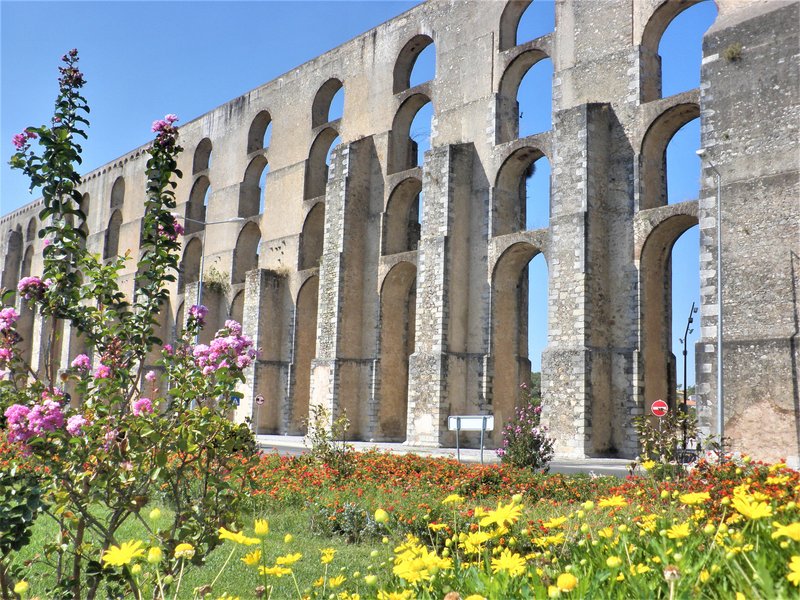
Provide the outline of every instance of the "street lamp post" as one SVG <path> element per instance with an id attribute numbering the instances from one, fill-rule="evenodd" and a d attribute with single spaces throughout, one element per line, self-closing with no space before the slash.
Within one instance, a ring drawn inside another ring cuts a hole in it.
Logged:
<path id="1" fill-rule="evenodd" d="M 684 337 L 680 341 L 683 345 L 683 413 L 684 417 L 683 430 L 683 449 L 686 450 L 687 444 L 687 423 L 685 418 L 688 414 L 687 389 L 687 355 L 688 335 L 694 331 L 690 327 L 693 322 L 693 316 L 698 310 L 693 301 L 690 311 L 686 326 Z"/>
<path id="2" fill-rule="evenodd" d="M 724 410 L 723 375 L 723 326 L 722 283 L 722 242 L 721 219 L 721 174 L 715 165 L 707 156 L 706 149 L 699 149 L 696 154 L 706 162 L 715 175 L 716 181 L 716 203 L 717 265 L 717 300 L 718 310 L 717 333 L 717 429 L 721 447 L 724 451 Z"/>

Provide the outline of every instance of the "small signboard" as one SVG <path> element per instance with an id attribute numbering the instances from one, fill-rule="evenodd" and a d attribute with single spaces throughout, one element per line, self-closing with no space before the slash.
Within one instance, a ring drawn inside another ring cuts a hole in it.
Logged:
<path id="1" fill-rule="evenodd" d="M 653 402 L 651 406 L 651 410 L 652 414 L 660 418 L 665 416 L 668 411 L 668 404 L 660 399 Z"/>
<path id="2" fill-rule="evenodd" d="M 484 439 L 486 431 L 493 431 L 494 425 L 494 415 L 460 415 L 458 416 L 448 416 L 448 429 L 451 431 L 456 431 L 457 453 L 458 459 L 460 463 L 460 431 L 480 431 L 480 452 L 481 464 L 483 464 Z"/>
<path id="3" fill-rule="evenodd" d="M 255 401 L 258 406 L 260 406 L 264 404 L 264 398 L 262 395 L 258 395 L 257 397 L 256 395 Z"/>

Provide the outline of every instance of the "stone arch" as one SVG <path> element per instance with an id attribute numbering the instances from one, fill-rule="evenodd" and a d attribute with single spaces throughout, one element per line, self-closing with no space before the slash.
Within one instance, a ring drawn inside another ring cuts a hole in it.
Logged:
<path id="1" fill-rule="evenodd" d="M 418 112 L 432 100 L 424 93 L 418 93 L 410 96 L 402 103 L 394 117 L 391 133 L 391 157 L 390 165 L 392 174 L 417 166 L 417 143 L 410 136 L 411 125 Z"/>
<path id="2" fill-rule="evenodd" d="M 244 311 L 244 301 L 245 295 L 244 290 L 240 290 L 234 297 L 229 310 L 229 318 L 234 320 L 241 324 L 243 323 Z"/>
<path id="3" fill-rule="evenodd" d="M 253 120 L 248 131 L 247 146 L 247 153 L 249 154 L 268 147 L 267 135 L 267 131 L 272 122 L 270 113 L 265 110 L 259 112 Z"/>
<path id="4" fill-rule="evenodd" d="M 83 214 L 83 219 L 78 228 L 84 235 L 81 240 L 81 244 L 85 249 L 86 240 L 89 234 L 89 214 L 91 207 L 91 198 L 89 192 L 83 194 L 79 203 L 79 209 Z"/>
<path id="5" fill-rule="evenodd" d="M 501 15 L 499 30 L 499 51 L 507 50 L 517 45 L 517 30 L 523 14 L 531 3 L 531 0 L 510 0 L 506 5 Z"/>
<path id="6" fill-rule="evenodd" d="M 304 198 L 309 199 L 324 196 L 328 177 L 328 170 L 327 157 L 331 148 L 333 143 L 339 135 L 336 129 L 332 127 L 327 127 L 318 134 L 311 146 L 308 159 L 306 165 Z"/>
<path id="7" fill-rule="evenodd" d="M 494 435 L 496 441 L 500 440 L 500 428 L 512 416 L 521 399 L 520 384 L 530 384 L 531 363 L 528 354 L 528 272 L 526 268 L 530 261 L 541 253 L 542 249 L 527 242 L 518 242 L 508 247 L 500 256 L 494 266 L 491 285 L 491 359 L 493 367 L 492 373 L 491 402 L 496 424 Z"/>
<path id="8" fill-rule="evenodd" d="M 193 237 L 186 245 L 184 251 L 179 271 L 178 284 L 178 294 L 184 293 L 186 285 L 199 281 L 200 266 L 203 250 L 201 240 L 197 237 Z"/>
<path id="9" fill-rule="evenodd" d="M 25 252 L 20 268 L 20 279 L 31 276 L 32 265 L 34 252 L 32 246 L 28 246 Z"/>
<path id="10" fill-rule="evenodd" d="M 238 216 L 246 218 L 260 214 L 262 205 L 262 199 L 266 191 L 261 187 L 260 182 L 265 169 L 269 166 L 265 155 L 259 154 L 252 159 L 245 172 L 240 192 Z"/>
<path id="11" fill-rule="evenodd" d="M 116 179 L 112 187 L 110 204 L 110 208 L 122 210 L 124 205 L 125 187 L 125 181 L 123 177 L 119 175 Z"/>
<path id="12" fill-rule="evenodd" d="M 410 177 L 400 182 L 390 194 L 384 217 L 383 244 L 383 254 L 388 255 L 417 249 L 420 236 L 420 196 L 422 189 L 421 181 L 415 177 Z"/>
<path id="13" fill-rule="evenodd" d="M 338 78 L 330 78 L 319 88 L 312 104 L 312 129 L 321 126 L 331 121 L 330 114 L 331 104 L 335 95 L 343 88 L 343 84 Z"/>
<path id="14" fill-rule="evenodd" d="M 700 110 L 698 105 L 694 103 L 683 103 L 672 107 L 659 115 L 650 125 L 643 138 L 639 160 L 640 188 L 639 210 L 647 209 L 665 205 L 667 201 L 666 156 L 667 145 L 678 130 L 686 124 L 700 116 Z"/>
<path id="15" fill-rule="evenodd" d="M 416 267 L 411 263 L 403 261 L 394 265 L 384 279 L 381 287 L 380 306 L 380 404 L 378 408 L 378 430 L 376 434 L 377 439 L 405 442 L 408 407 L 409 358 L 414 351 L 416 315 Z"/>
<path id="16" fill-rule="evenodd" d="M 20 315 L 15 328 L 22 338 L 21 346 L 22 350 L 22 357 L 25 362 L 30 364 L 32 357 L 33 340 L 34 318 L 34 312 L 29 303 L 23 299 L 20 303 Z M 32 244 L 27 246 L 20 268 L 19 278 L 22 279 L 31 275 L 33 256 L 34 253 Z"/>
<path id="17" fill-rule="evenodd" d="M 318 277 L 314 275 L 306 280 L 299 290 L 295 304 L 293 363 L 294 390 L 292 396 L 288 425 L 288 433 L 293 434 L 306 433 L 307 429 L 305 421 L 308 417 L 311 398 L 311 365 L 316 353 L 316 339 L 319 281 Z"/>
<path id="18" fill-rule="evenodd" d="M 519 137 L 520 108 L 518 98 L 518 94 L 523 78 L 532 68 L 544 60 L 550 60 L 549 56 L 544 50 L 533 48 L 518 55 L 506 68 L 500 80 L 498 91 L 498 105 L 497 114 L 503 116 L 497 127 L 497 143 L 502 143 L 510 141 Z M 549 94 L 552 94 L 552 86 Z"/>
<path id="19" fill-rule="evenodd" d="M 498 171 L 495 183 L 492 213 L 492 235 L 497 236 L 524 230 L 526 226 L 526 202 L 527 198 L 526 181 L 535 163 L 542 158 L 548 159 L 541 149 L 529 146 L 525 146 L 514 151 L 507 157 Z M 549 202 L 546 208 L 549 217 L 550 211 Z"/>
<path id="20" fill-rule="evenodd" d="M 26 229 L 25 242 L 28 243 L 35 241 L 38 226 L 36 217 L 32 217 L 28 222 Z"/>
<path id="21" fill-rule="evenodd" d="M 18 284 L 22 261 L 24 243 L 20 228 L 9 232 L 4 251 L 5 257 L 4 268 L 2 276 L 2 287 L 8 290 L 15 290 Z"/>
<path id="22" fill-rule="evenodd" d="M 192 171 L 193 175 L 207 171 L 211 165 L 212 144 L 209 138 L 203 138 L 196 147 L 193 159 L 193 167 Z"/>
<path id="23" fill-rule="evenodd" d="M 244 226 L 239 234 L 234 252 L 232 282 L 234 284 L 244 283 L 246 277 L 246 273 L 258 267 L 258 257 L 261 238 L 261 232 L 257 224 L 251 221 Z"/>
<path id="24" fill-rule="evenodd" d="M 317 202 L 310 210 L 307 215 L 304 222 L 300 238 L 299 265 L 298 269 L 301 270 L 318 267 L 323 250 L 324 238 L 325 202 Z"/>
<path id="25" fill-rule="evenodd" d="M 433 39 L 429 36 L 424 34 L 418 34 L 411 38 L 401 50 L 395 63 L 393 74 L 393 93 L 397 94 L 410 88 L 411 74 L 418 57 L 425 48 L 434 43 Z"/>
<path id="26" fill-rule="evenodd" d="M 640 47 L 640 102 L 647 102 L 661 98 L 662 94 L 662 83 L 661 60 L 659 53 L 659 45 L 663 35 L 670 23 L 681 13 L 687 9 L 703 1 L 704 0 L 664 0 L 652 13 L 643 30 Z"/>
<path id="27" fill-rule="evenodd" d="M 675 409 L 676 371 L 671 339 L 672 305 L 672 250 L 677 240 L 688 230 L 699 223 L 697 216 L 692 214 L 676 214 L 668 217 L 656 225 L 645 239 L 639 258 L 639 287 L 641 295 L 640 337 L 639 342 L 643 363 L 644 404 L 646 408 L 656 399 L 664 399 Z"/>
<path id="28" fill-rule="evenodd" d="M 122 214 L 121 210 L 114 210 L 105 233 L 104 246 L 104 252 L 103 256 L 104 260 L 111 259 L 119 255 L 119 250 L 120 233 L 122 222 Z"/>
<path id="29" fill-rule="evenodd" d="M 181 301 L 175 314 L 173 336 L 172 340 L 176 341 L 182 337 L 184 326 L 184 317 L 185 303 Z"/>
<path id="30" fill-rule="evenodd" d="M 206 217 L 207 199 L 210 194 L 210 182 L 207 176 L 201 175 L 194 182 L 190 193 L 186 208 L 186 219 L 184 226 L 186 234 L 191 234 L 203 230 Z"/>

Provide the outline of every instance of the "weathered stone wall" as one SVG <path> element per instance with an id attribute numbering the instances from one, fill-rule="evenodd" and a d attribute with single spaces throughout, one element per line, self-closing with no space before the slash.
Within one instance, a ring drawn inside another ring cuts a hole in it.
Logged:
<path id="1" fill-rule="evenodd" d="M 544 416 L 561 456 L 636 455 L 638 445 L 630 422 L 659 397 L 674 403 L 674 362 L 670 341 L 670 251 L 677 237 L 700 223 L 701 338 L 696 351 L 702 423 L 713 425 L 716 400 L 716 180 L 707 161 L 701 198 L 667 206 L 664 152 L 674 132 L 699 115 L 703 146 L 721 176 L 726 431 L 736 448 L 768 458 L 798 458 L 800 437 L 797 360 L 800 234 L 798 164 L 798 2 L 718 0 L 719 17 L 705 38 L 701 88 L 662 99 L 658 43 L 670 20 L 695 1 L 557 0 L 555 32 L 517 45 L 516 26 L 529 2 L 429 1 L 181 127 L 179 212 L 188 218 L 181 272 L 159 326 L 166 337 L 175 336 L 197 296 L 201 258 L 225 285 L 204 286 L 203 302 L 211 306 L 212 327 L 230 318 L 240 319 L 263 353 L 250 371 L 236 419 L 254 418 L 258 432 L 300 433 L 313 404 L 348 414 L 352 438 L 404 440 L 411 445 L 452 444 L 448 415 L 494 413 L 498 429 L 511 416 L 529 373 L 526 263 L 541 252 L 549 265 L 549 333 L 543 363 Z M 144 147 L 84 176 L 89 250 L 105 256 L 137 249 L 144 201 Z M 32 234 L 39 202 L 0 218 L 2 285 L 12 288 L 20 277 L 41 271 L 41 245 Z M 517 89 L 528 68 L 548 56 L 554 62 L 552 130 L 520 139 Z M 526 232 L 524 178 L 531 163 L 545 155 L 552 167 L 549 227 Z M 431 149 L 419 165 L 409 127 L 416 112 L 430 100 L 433 106 Z M 411 88 L 408 76 L 419 52 L 432 42 L 436 52 L 436 78 Z M 41 361 L 40 321 L 28 312 L 19 320 L 29 361 Z M 64 334 L 59 357 L 64 368 L 80 350 L 76 336 Z M 343 117 L 328 121 L 331 98 L 344 87 Z M 135 266 L 131 261 L 121 275 L 122 288 L 130 293 Z M 256 414 L 255 396 L 266 398 Z M 258 181 L 268 165 L 264 190 Z M 325 158 L 338 135 L 341 143 Z"/>

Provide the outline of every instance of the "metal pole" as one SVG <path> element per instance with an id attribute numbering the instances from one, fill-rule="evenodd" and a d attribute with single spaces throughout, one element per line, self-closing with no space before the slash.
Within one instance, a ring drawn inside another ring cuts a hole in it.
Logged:
<path id="1" fill-rule="evenodd" d="M 687 356 L 688 336 L 691 331 L 690 326 L 693 322 L 693 315 L 695 312 L 695 302 L 693 302 L 690 311 L 686 326 L 684 337 L 682 340 L 683 346 L 683 413 L 684 417 L 683 430 L 683 449 L 686 450 L 687 444 L 687 424 L 685 418 L 688 413 L 687 390 Z"/>
<path id="2" fill-rule="evenodd" d="M 457 433 L 457 459 L 460 463 L 460 428 L 461 424 L 460 421 L 460 417 L 456 417 L 456 421 L 457 427 L 456 429 Z"/>
<path id="3" fill-rule="evenodd" d="M 202 233 L 201 257 L 196 298 L 196 305 L 199 307 L 202 301 L 203 277 L 204 272 L 205 244 L 205 226 Z M 196 346 L 199 342 L 199 329 L 195 335 L 194 343 Z"/>
<path id="4" fill-rule="evenodd" d="M 485 415 L 482 419 L 482 424 L 480 442 L 480 454 L 481 464 L 485 463 L 484 462 L 483 456 L 484 444 L 484 435 L 486 428 L 486 419 Z"/>

